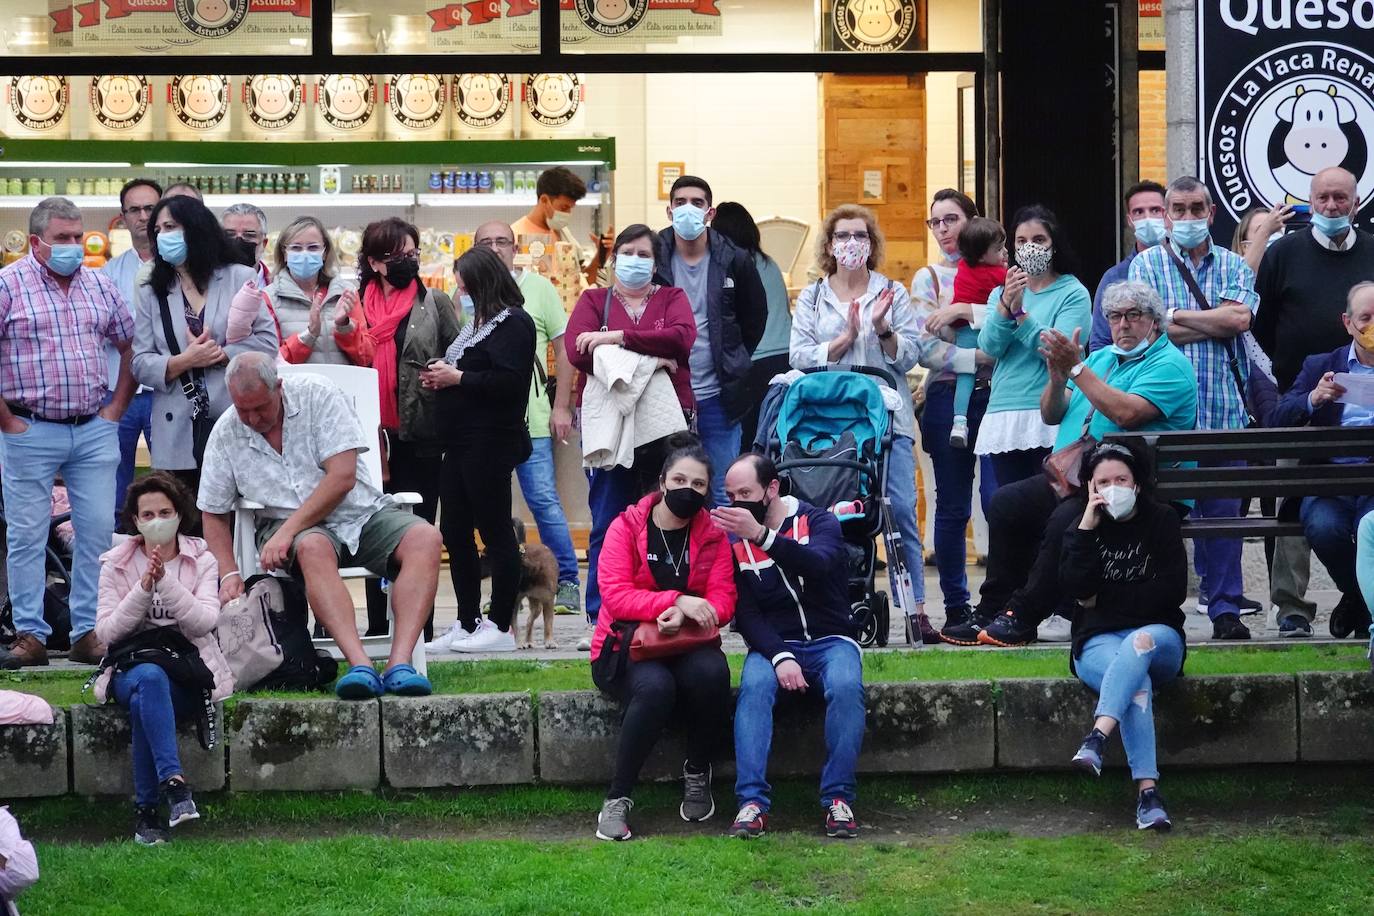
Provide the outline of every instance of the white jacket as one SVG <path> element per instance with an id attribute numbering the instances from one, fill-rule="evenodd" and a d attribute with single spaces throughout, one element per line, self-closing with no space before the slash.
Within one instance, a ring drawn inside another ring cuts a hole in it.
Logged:
<path id="1" fill-rule="evenodd" d="M 667 372 L 659 369 L 657 358 L 632 352 L 618 345 L 602 345 L 593 352 L 594 371 L 587 379 L 583 395 L 581 417 L 581 436 L 585 468 L 607 469 L 617 466 L 632 467 L 634 448 L 688 428 L 681 406 Z"/>

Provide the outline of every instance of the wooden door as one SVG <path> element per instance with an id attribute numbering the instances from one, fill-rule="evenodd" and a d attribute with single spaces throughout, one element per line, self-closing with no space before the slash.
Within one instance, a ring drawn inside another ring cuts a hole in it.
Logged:
<path id="1" fill-rule="evenodd" d="M 926 201 L 925 98 L 925 75 L 847 75 L 823 74 L 820 83 L 821 105 L 825 115 L 821 151 L 822 217 L 838 204 L 861 203 L 875 211 L 888 248 L 880 271 L 899 282 L 907 283 L 918 268 L 926 264 L 926 229 L 923 222 Z"/>

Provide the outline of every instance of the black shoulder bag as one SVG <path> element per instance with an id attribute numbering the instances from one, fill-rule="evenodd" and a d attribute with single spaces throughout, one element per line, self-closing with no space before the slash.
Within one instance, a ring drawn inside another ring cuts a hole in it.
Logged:
<path id="1" fill-rule="evenodd" d="M 1247 387 L 1240 372 L 1238 359 L 1233 339 L 1227 338 L 1218 341 L 1224 346 L 1228 359 L 1228 366 L 1245 415 L 1247 428 L 1256 428 L 1261 425 L 1251 409 L 1247 395 Z M 1210 311 L 1214 307 L 1208 302 L 1192 272 L 1188 270 L 1166 239 L 1163 245 L 1167 254 L 1182 277 L 1192 296 L 1202 311 Z"/>
<path id="2" fill-rule="evenodd" d="M 205 450 L 214 424 L 210 411 L 209 399 L 202 370 L 197 368 L 181 374 L 178 378 L 183 394 L 190 403 L 192 412 L 193 456 L 196 468 L 202 467 Z M 156 289 L 155 293 L 159 303 L 164 335 L 170 356 L 180 355 L 181 351 L 171 317 L 166 290 Z"/>
<path id="3" fill-rule="evenodd" d="M 203 699 L 203 707 L 197 718 L 197 731 L 200 744 L 207 750 L 213 749 L 217 742 L 217 721 L 212 695 L 215 684 L 213 674 L 201 658 L 197 649 L 176 626 L 156 626 L 135 633 L 109 647 L 99 669 L 113 668 L 118 672 L 126 672 L 141 664 L 153 664 L 163 669 L 168 679 L 198 692 Z"/>

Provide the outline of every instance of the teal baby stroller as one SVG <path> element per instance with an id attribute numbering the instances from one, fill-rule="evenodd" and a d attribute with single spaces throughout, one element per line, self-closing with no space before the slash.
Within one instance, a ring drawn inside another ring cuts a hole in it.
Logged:
<path id="1" fill-rule="evenodd" d="M 777 423 L 768 450 L 789 493 L 815 506 L 829 509 L 838 517 L 849 554 L 849 585 L 852 621 L 859 644 L 887 646 L 890 623 L 889 596 L 876 588 L 877 553 L 876 537 L 884 536 L 889 582 L 905 620 L 904 596 L 910 594 L 910 578 L 902 559 L 900 533 L 892 522 L 884 493 L 892 441 L 892 412 L 885 406 L 880 384 L 904 395 L 894 378 L 884 370 L 860 366 L 844 367 L 832 365 L 809 370 L 789 386 L 779 409 Z"/>

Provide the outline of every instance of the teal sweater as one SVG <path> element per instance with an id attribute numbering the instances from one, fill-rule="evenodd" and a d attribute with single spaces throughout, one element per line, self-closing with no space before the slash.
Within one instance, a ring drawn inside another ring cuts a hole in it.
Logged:
<path id="1" fill-rule="evenodd" d="M 991 294 L 986 321 L 979 334 L 978 348 L 996 360 L 987 413 L 1038 409 L 1042 392 L 1048 380 L 1048 371 L 1038 350 L 1041 331 L 1054 328 L 1071 338 L 1076 329 L 1083 329 L 1079 339 L 1086 344 L 1091 322 L 1091 295 L 1073 275 L 1063 275 L 1039 293 L 1026 290 L 1021 303 L 1027 314 L 1020 324 L 1003 316 L 997 309 L 1001 294 L 1000 287 Z"/>

